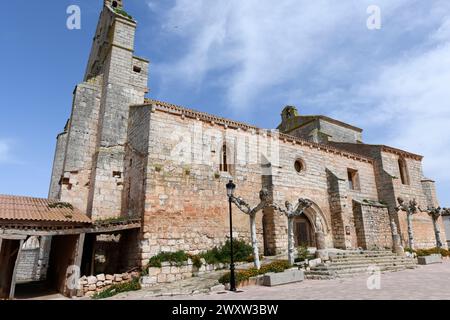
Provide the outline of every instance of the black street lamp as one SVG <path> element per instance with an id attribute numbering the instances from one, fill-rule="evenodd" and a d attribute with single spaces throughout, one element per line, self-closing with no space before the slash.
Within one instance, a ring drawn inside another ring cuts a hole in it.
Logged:
<path id="1" fill-rule="evenodd" d="M 230 291 L 236 291 L 235 270 L 234 260 L 233 247 L 233 240 L 232 219 L 232 200 L 236 186 L 231 179 L 227 185 L 226 185 L 228 200 L 229 198 L 229 208 L 230 230 L 230 249 L 231 253 L 230 266 Z"/>

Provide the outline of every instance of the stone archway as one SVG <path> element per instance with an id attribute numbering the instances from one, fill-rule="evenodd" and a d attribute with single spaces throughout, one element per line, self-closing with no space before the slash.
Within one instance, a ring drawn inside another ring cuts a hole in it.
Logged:
<path id="1" fill-rule="evenodd" d="M 311 247 L 315 247 L 318 249 L 324 249 L 326 246 L 325 239 L 331 230 L 328 222 L 319 206 L 314 202 L 310 200 L 312 203 L 311 207 L 304 211 L 304 215 L 295 219 L 294 224 L 294 235 L 296 247 L 305 243 Z"/>

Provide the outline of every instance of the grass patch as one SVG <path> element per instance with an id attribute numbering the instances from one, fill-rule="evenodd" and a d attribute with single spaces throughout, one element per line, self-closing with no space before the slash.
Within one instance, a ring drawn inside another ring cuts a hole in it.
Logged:
<path id="1" fill-rule="evenodd" d="M 75 209 L 74 208 L 72 204 L 65 202 L 54 202 L 56 203 L 51 203 L 47 206 L 50 208 L 67 208 L 71 210 Z"/>
<path id="2" fill-rule="evenodd" d="M 124 10 L 119 8 L 115 8 L 114 11 L 117 14 L 127 17 L 129 19 L 133 20 L 133 17 L 130 15 Z"/>

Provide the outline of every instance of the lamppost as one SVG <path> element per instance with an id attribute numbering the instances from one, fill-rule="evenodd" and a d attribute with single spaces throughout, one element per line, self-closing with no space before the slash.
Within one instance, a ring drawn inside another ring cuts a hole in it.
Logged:
<path id="1" fill-rule="evenodd" d="M 230 231 L 230 252 L 231 256 L 230 263 L 230 291 L 236 291 L 235 272 L 234 258 L 233 249 L 233 240 L 232 219 L 232 202 L 234 194 L 234 191 L 236 187 L 236 186 L 231 179 L 228 184 L 226 186 L 228 199 L 229 201 L 229 209 Z"/>

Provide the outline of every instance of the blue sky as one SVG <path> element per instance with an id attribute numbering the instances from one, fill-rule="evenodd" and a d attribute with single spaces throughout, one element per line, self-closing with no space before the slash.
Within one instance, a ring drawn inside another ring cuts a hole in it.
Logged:
<path id="1" fill-rule="evenodd" d="M 204 0 L 124 0 L 126 10 L 139 22 L 136 43 L 136 54 L 151 59 L 150 79 L 151 97 L 269 128 L 277 127 L 281 108 L 287 104 L 296 105 L 302 114 L 325 114 L 364 128 L 365 142 L 387 144 L 424 155 L 424 175 L 438 181 L 438 193 L 443 205 L 450 206 L 450 169 L 450 137 L 447 132 L 450 121 L 450 2 L 446 0 L 425 1 L 413 0 L 314 0 L 245 0 L 210 1 Z M 0 193 L 47 197 L 56 136 L 62 129 L 70 113 L 72 92 L 76 84 L 82 80 L 102 0 L 36 1 L 17 0 L 8 2 L 0 23 L 0 38 L 3 44 L 0 56 Z M 82 30 L 66 29 L 67 7 L 73 4 L 81 6 Z M 367 7 L 373 3 L 381 8 L 382 26 L 380 30 L 367 30 Z"/>

